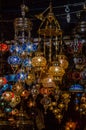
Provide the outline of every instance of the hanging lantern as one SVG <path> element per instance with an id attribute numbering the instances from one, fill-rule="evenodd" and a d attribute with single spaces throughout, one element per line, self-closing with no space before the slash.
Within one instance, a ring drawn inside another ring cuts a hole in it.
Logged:
<path id="1" fill-rule="evenodd" d="M 8 59 L 8 63 L 12 65 L 20 65 L 21 63 L 21 58 L 19 56 L 15 55 L 16 56 L 9 56 Z"/>
<path id="2" fill-rule="evenodd" d="M 67 69 L 68 68 L 68 64 L 69 64 L 67 60 L 67 57 L 64 55 L 60 55 L 59 53 L 58 58 L 58 60 L 60 64 L 59 66 L 63 68 L 63 69 Z"/>
<path id="3" fill-rule="evenodd" d="M 34 81 L 35 83 L 35 75 L 33 73 L 29 73 L 25 81 L 27 85 L 31 85 Z"/>
<path id="4" fill-rule="evenodd" d="M 0 50 L 1 52 L 5 52 L 8 51 L 9 48 L 7 44 L 3 43 L 1 43 L 0 46 Z"/>
<path id="5" fill-rule="evenodd" d="M 25 81 L 24 80 L 26 79 L 27 75 L 25 72 L 19 72 L 21 73 L 17 73 L 16 76 L 17 80 Z"/>
<path id="6" fill-rule="evenodd" d="M 23 92 L 22 90 L 21 97 L 23 97 L 25 99 L 27 99 L 30 94 L 28 90 L 24 90 Z"/>
<path id="7" fill-rule="evenodd" d="M 75 130 L 76 128 L 77 123 L 72 121 L 73 120 L 71 120 L 67 122 L 65 128 L 65 130 L 68 130 L 69 127 L 69 130 L 71 129 Z"/>
<path id="8" fill-rule="evenodd" d="M 61 121 L 63 117 L 64 116 L 60 113 L 59 112 L 56 116 L 56 118 L 57 118 L 59 123 L 61 123 Z"/>
<path id="9" fill-rule="evenodd" d="M 57 61 L 54 61 L 52 67 L 51 65 L 48 71 L 48 73 L 53 76 L 54 80 L 61 81 L 62 81 L 62 78 L 65 73 L 65 70 L 61 67 L 59 66 Z"/>
<path id="10" fill-rule="evenodd" d="M 16 54 L 22 54 L 23 52 L 23 50 L 21 46 L 19 45 L 15 45 L 15 48 Z"/>
<path id="11" fill-rule="evenodd" d="M 75 84 L 73 85 L 69 88 L 70 93 L 71 92 L 83 92 L 84 90 L 83 86 L 82 86 L 79 84 Z"/>
<path id="12" fill-rule="evenodd" d="M 44 79 L 41 80 L 43 81 L 41 81 L 44 88 L 56 88 L 56 86 L 53 80 L 53 76 L 52 76 L 48 74 Z"/>
<path id="13" fill-rule="evenodd" d="M 35 71 L 43 71 L 45 69 L 46 65 L 46 59 L 41 55 L 43 55 L 42 52 L 36 52 L 35 57 L 32 58 L 32 65 L 35 69 Z"/>
<path id="14" fill-rule="evenodd" d="M 25 67 L 30 67 L 31 69 L 32 65 L 32 59 L 31 58 L 27 58 L 22 61 L 22 65 Z"/>

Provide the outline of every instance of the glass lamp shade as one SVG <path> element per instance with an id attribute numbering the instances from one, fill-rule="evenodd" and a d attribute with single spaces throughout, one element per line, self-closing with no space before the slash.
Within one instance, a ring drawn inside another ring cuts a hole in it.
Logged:
<path id="1" fill-rule="evenodd" d="M 11 45 L 9 50 L 12 54 L 15 50 L 15 45 Z"/>
<path id="2" fill-rule="evenodd" d="M 52 66 L 49 68 L 48 73 L 53 76 L 57 76 L 55 77 L 59 76 L 61 77 L 65 74 L 65 70 L 61 67 L 59 66 L 57 61 L 54 61 Z"/>
<path id="3" fill-rule="evenodd" d="M 42 56 L 42 52 L 36 52 L 35 58 L 34 56 L 32 59 L 32 66 L 35 67 L 36 70 L 39 71 L 43 70 L 46 66 L 46 59 Z"/>
<path id="4" fill-rule="evenodd" d="M 34 42 L 34 44 L 32 44 L 32 49 L 34 53 L 37 49 L 37 46 Z"/>
<path id="5" fill-rule="evenodd" d="M 25 81 L 24 80 L 26 79 L 27 75 L 25 72 L 19 72 L 21 73 L 17 73 L 16 76 L 17 80 Z"/>
<path id="6" fill-rule="evenodd" d="M 28 90 L 24 90 L 21 94 L 21 98 L 22 97 L 25 99 L 27 99 L 30 94 Z"/>
<path id="7" fill-rule="evenodd" d="M 8 63 L 12 65 L 17 65 L 21 64 L 21 58 L 19 56 L 15 55 L 13 56 L 9 56 L 8 59 Z"/>
<path id="8" fill-rule="evenodd" d="M 60 64 L 60 67 L 64 68 L 62 69 L 67 69 L 68 68 L 68 64 L 69 64 L 67 60 L 67 57 L 64 55 L 58 55 L 58 60 Z"/>
<path id="9" fill-rule="evenodd" d="M 33 48 L 31 43 L 29 41 L 26 45 L 26 52 L 27 52 L 29 53 L 33 51 Z"/>
<path id="10" fill-rule="evenodd" d="M 27 58 L 22 61 L 22 65 L 25 67 L 32 67 L 32 59 L 31 58 Z"/>
<path id="11" fill-rule="evenodd" d="M 56 86 L 53 80 L 53 76 L 49 75 L 43 79 L 42 82 L 43 87 L 48 88 L 56 88 Z"/>
<path id="12" fill-rule="evenodd" d="M 30 53 L 31 52 L 35 52 L 37 49 L 37 45 L 33 43 L 28 42 L 26 45 L 26 50 L 25 48 L 26 52 Z"/>
<path id="13" fill-rule="evenodd" d="M 8 51 L 9 48 L 7 44 L 3 43 L 1 43 L 0 46 L 0 50 L 1 52 L 5 52 Z"/>
<path id="14" fill-rule="evenodd" d="M 83 92 L 84 90 L 83 86 L 82 86 L 79 84 L 75 84 L 73 85 L 69 88 L 70 93 L 71 92 Z"/>
<path id="15" fill-rule="evenodd" d="M 23 48 L 19 45 L 18 44 L 16 45 L 11 45 L 10 47 L 10 51 L 11 53 L 16 52 L 17 54 L 21 54 L 23 52 Z"/>
<path id="16" fill-rule="evenodd" d="M 23 50 L 21 46 L 20 45 L 16 45 L 15 48 L 16 53 L 21 54 L 22 54 Z"/>
<path id="17" fill-rule="evenodd" d="M 66 125 L 65 129 L 68 130 L 73 129 L 74 130 L 76 129 L 76 122 L 73 122 L 71 119 L 70 121 L 66 123 Z M 70 129 L 68 129 L 68 128 L 69 128 Z"/>
<path id="18" fill-rule="evenodd" d="M 35 75 L 33 73 L 29 73 L 25 81 L 27 85 L 31 85 L 35 80 Z"/>

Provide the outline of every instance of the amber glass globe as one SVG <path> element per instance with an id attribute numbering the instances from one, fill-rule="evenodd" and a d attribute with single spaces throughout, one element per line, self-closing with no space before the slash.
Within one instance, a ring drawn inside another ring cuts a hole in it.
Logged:
<path id="1" fill-rule="evenodd" d="M 40 71 L 43 70 L 46 66 L 46 59 L 43 57 L 43 53 L 41 52 L 36 52 L 35 57 L 32 58 L 32 66 L 34 67 L 36 71 Z"/>
<path id="2" fill-rule="evenodd" d="M 47 75 L 47 78 L 46 76 L 43 80 L 42 78 L 42 83 L 43 87 L 50 88 L 56 88 L 55 82 L 53 80 L 53 76 L 49 75 Z"/>
<path id="3" fill-rule="evenodd" d="M 54 61 L 52 67 L 51 65 L 48 71 L 50 75 L 51 74 L 53 76 L 61 76 L 61 77 L 65 74 L 65 70 L 60 66 L 59 65 L 57 61 Z"/>
<path id="4" fill-rule="evenodd" d="M 62 69 L 67 69 L 69 64 L 67 60 L 67 57 L 66 56 L 61 54 L 62 55 L 58 55 L 58 60 L 60 64 L 60 67 L 64 68 Z"/>

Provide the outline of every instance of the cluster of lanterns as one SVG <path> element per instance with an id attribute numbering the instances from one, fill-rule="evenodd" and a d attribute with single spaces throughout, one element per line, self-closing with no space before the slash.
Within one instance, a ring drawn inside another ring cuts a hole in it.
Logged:
<path id="1" fill-rule="evenodd" d="M 0 91 L 0 96 L 1 94 L 0 101 L 0 106 L 2 106 L 2 111 L 5 106 L 5 112 L 7 113 L 11 113 L 11 115 L 13 115 L 20 116 L 23 111 L 23 106 L 21 102 L 29 98 L 30 95 L 34 99 L 30 100 L 29 101 L 27 107 L 32 107 L 36 106 L 36 100 L 41 93 L 43 97 L 40 102 L 43 106 L 45 110 L 45 114 L 46 113 L 48 109 L 53 113 L 60 123 L 63 117 L 64 116 L 63 111 L 67 111 L 69 102 L 70 102 L 71 98 L 71 93 L 84 93 L 84 88 L 83 86 L 85 82 L 86 72 L 85 66 L 86 60 L 82 55 L 78 56 L 82 48 L 81 43 L 82 42 L 76 41 L 77 38 L 75 37 L 75 41 L 72 50 L 67 53 L 69 53 L 73 54 L 74 53 L 73 59 L 73 63 L 75 68 L 75 71 L 70 74 L 67 75 L 67 79 L 68 77 L 70 82 L 71 83 L 70 79 L 74 80 L 74 84 L 70 85 L 67 91 L 62 91 L 62 85 L 64 88 L 63 79 L 65 77 L 66 71 L 68 68 L 68 66 L 70 70 L 70 65 L 67 57 L 63 52 L 62 47 L 62 32 L 60 28 L 60 26 L 53 13 L 51 3 L 49 7 L 49 12 L 46 18 L 44 19 L 46 20 L 42 19 L 42 23 L 38 31 L 40 37 L 43 44 L 43 48 L 41 50 L 40 45 L 41 43 L 36 44 L 31 41 L 29 36 L 31 31 L 31 22 L 26 18 L 25 17 L 25 12 L 24 12 L 26 7 L 24 4 L 22 7 L 22 17 L 24 18 L 18 18 L 16 19 L 14 24 L 15 30 L 15 37 L 14 44 L 9 46 L 9 47 L 4 44 L 0 44 L 0 51 L 8 51 L 8 47 L 11 54 L 11 56 L 9 56 L 7 61 L 12 68 L 13 72 L 13 74 L 8 75 L 4 77 L 0 77 L 0 86 L 3 86 Z M 81 94 L 81 105 L 79 110 L 84 114 L 86 114 L 86 112 L 85 95 Z M 66 42 L 67 48 L 67 49 L 71 49 L 71 45 L 70 40 L 64 38 L 64 42 Z M 71 124 L 67 123 L 66 130 L 71 126 L 71 128 L 76 124 Z M 19 104 L 21 104 L 21 109 L 19 110 L 15 107 Z M 84 82 L 82 85 L 76 82 L 80 80 L 81 78 L 82 80 L 81 84 L 84 80 Z M 79 99 L 75 100 L 75 104 L 78 104 L 78 100 Z M 54 102 L 51 97 L 51 96 L 51 94 L 54 99 Z M 55 52 L 53 58 L 53 51 Z"/>

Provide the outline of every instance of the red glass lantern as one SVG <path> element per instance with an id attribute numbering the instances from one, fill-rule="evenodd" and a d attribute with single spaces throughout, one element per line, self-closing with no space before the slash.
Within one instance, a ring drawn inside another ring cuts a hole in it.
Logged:
<path id="1" fill-rule="evenodd" d="M 0 85 L 5 85 L 7 83 L 7 79 L 4 77 L 0 77 Z"/>
<path id="2" fill-rule="evenodd" d="M 3 79 L 3 84 L 4 86 L 7 82 L 7 79 L 5 77 L 1 78 Z"/>
<path id="3" fill-rule="evenodd" d="M 8 45 L 4 43 L 1 43 L 0 46 L 0 51 L 3 52 L 9 51 L 8 50 Z"/>

